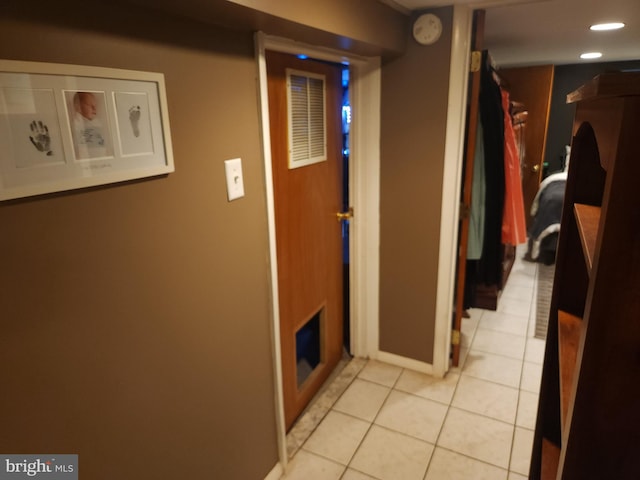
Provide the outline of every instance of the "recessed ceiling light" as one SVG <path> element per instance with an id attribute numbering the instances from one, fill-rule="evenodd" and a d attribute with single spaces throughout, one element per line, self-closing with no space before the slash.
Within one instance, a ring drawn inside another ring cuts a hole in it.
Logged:
<path id="1" fill-rule="evenodd" d="M 602 53 L 600 52 L 587 52 L 589 53 L 584 53 L 580 55 L 580 58 L 583 59 L 594 59 L 602 57 Z"/>
<path id="2" fill-rule="evenodd" d="M 626 25 L 625 24 L 620 22 L 616 22 L 612 23 L 608 23 L 596 24 L 590 26 L 590 29 L 595 31 L 599 31 L 614 30 L 622 28 Z"/>

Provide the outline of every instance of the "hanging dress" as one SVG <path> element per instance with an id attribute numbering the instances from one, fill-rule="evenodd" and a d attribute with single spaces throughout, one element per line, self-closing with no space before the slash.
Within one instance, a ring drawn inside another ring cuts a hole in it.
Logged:
<path id="1" fill-rule="evenodd" d="M 505 181 L 505 192 L 502 227 L 502 244 L 515 245 L 523 244 L 527 242 L 526 222 L 520 171 L 520 161 L 511 116 L 509 112 L 510 101 L 508 92 L 501 88 L 502 104 L 504 115 L 504 159 Z"/>

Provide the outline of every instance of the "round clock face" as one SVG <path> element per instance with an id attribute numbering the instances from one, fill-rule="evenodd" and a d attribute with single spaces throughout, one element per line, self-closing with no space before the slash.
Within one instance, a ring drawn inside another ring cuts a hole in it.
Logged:
<path id="1" fill-rule="evenodd" d="M 430 14 L 424 14 L 417 18 L 413 26 L 413 36 L 418 43 L 425 45 L 429 45 L 435 43 L 440 38 L 442 31 L 442 24 L 440 20 L 436 15 Z"/>

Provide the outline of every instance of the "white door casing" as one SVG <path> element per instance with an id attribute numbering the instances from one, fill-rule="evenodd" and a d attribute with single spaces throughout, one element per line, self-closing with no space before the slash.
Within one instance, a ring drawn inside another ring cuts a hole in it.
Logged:
<path id="1" fill-rule="evenodd" d="M 351 71 L 350 102 L 353 111 L 350 135 L 350 203 L 355 212 L 350 227 L 350 315 L 351 351 L 355 356 L 364 357 L 371 356 L 378 348 L 379 222 L 379 183 L 380 105 L 380 58 L 366 58 L 353 56 L 346 53 L 304 44 L 258 32 L 256 36 L 256 56 L 258 64 L 259 82 L 260 120 L 262 131 L 262 151 L 264 160 L 268 227 L 272 312 L 272 335 L 276 416 L 280 465 L 285 468 L 287 461 L 280 340 L 274 198 L 269 120 L 265 51 L 270 50 L 293 54 L 304 54 L 312 58 L 340 63 L 348 63 Z"/>

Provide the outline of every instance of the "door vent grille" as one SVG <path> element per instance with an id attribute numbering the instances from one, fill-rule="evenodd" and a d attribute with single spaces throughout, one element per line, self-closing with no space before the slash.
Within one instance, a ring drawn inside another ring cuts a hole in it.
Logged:
<path id="1" fill-rule="evenodd" d="M 289 168 L 297 168 L 327 160 L 326 151 L 325 92 L 325 76 L 316 74 L 287 69 L 287 92 L 288 116 Z"/>

